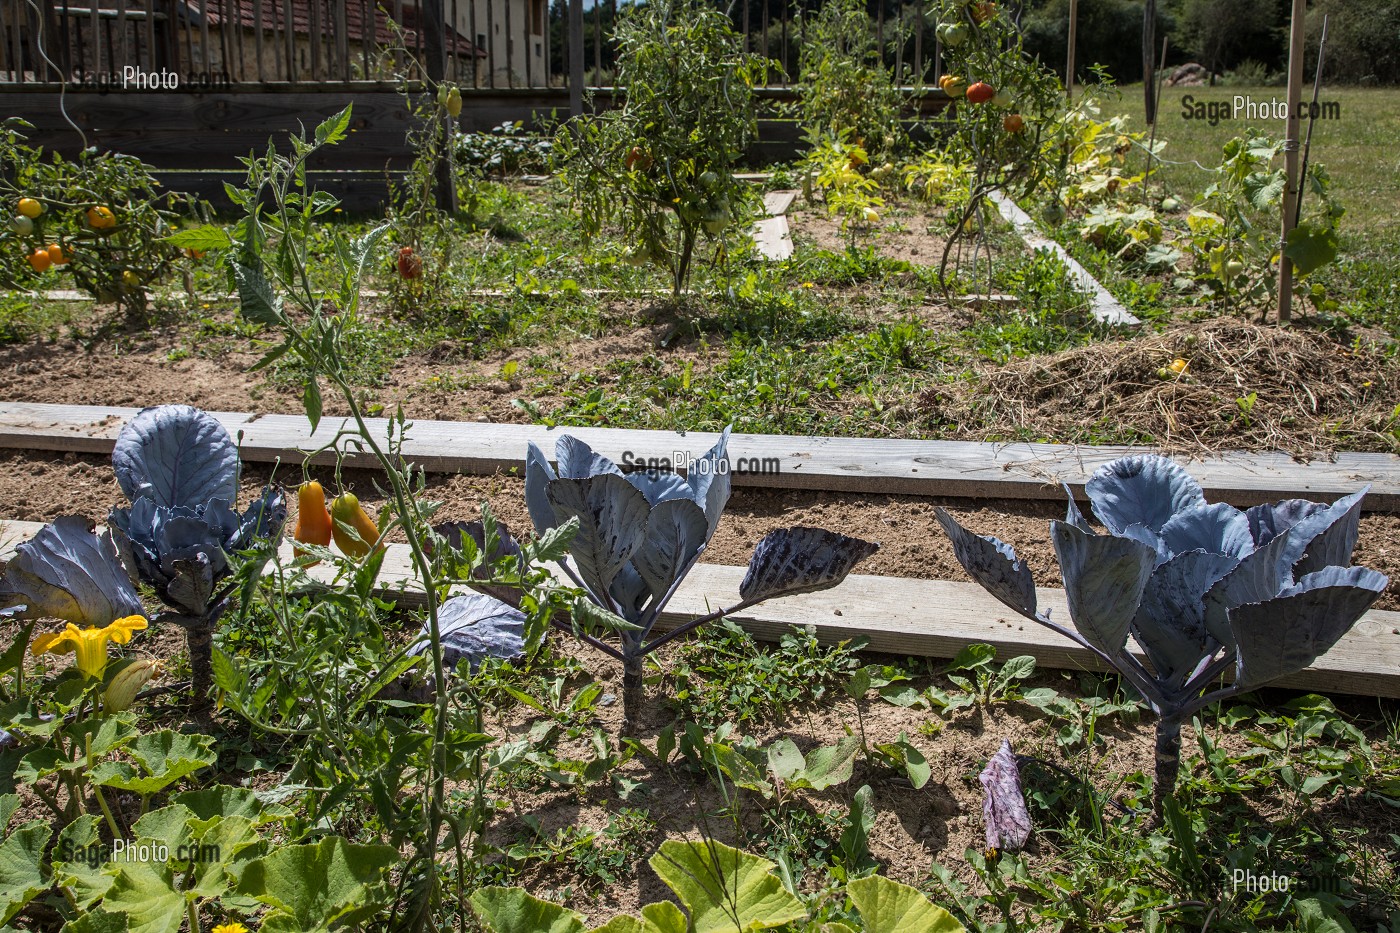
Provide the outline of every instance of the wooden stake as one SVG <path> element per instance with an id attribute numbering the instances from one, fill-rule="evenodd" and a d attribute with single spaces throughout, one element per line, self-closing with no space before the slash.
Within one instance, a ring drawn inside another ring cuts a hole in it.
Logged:
<path id="1" fill-rule="evenodd" d="M 584 22 L 582 0 L 569 0 L 568 15 L 568 43 L 569 71 L 568 80 L 570 103 L 570 116 L 577 117 L 583 113 L 583 95 L 585 79 Z"/>
<path id="2" fill-rule="evenodd" d="M 1291 294 L 1293 274 L 1292 262 L 1282 252 L 1289 234 L 1295 226 L 1299 181 L 1299 114 L 1303 79 L 1304 33 L 1306 0 L 1293 0 L 1292 7 L 1287 95 L 1287 111 L 1284 147 L 1286 186 L 1283 193 L 1278 286 L 1278 323 L 1287 325 L 1291 320 Z"/>
<path id="3" fill-rule="evenodd" d="M 1142 60 L 1144 71 L 1144 97 L 1146 122 L 1154 127 L 1156 121 L 1157 101 L 1154 93 L 1155 77 L 1154 71 L 1156 0 L 1145 0 L 1142 36 Z"/>
<path id="4" fill-rule="evenodd" d="M 1078 0 L 1070 0 L 1069 9 L 1068 37 L 1067 44 L 1067 59 L 1065 85 L 1067 98 L 1072 98 L 1075 68 L 1075 52 L 1077 25 L 1077 18 Z"/>

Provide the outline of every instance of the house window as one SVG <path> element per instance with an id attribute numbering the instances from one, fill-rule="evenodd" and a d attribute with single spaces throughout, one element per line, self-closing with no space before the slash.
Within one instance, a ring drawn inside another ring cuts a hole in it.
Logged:
<path id="1" fill-rule="evenodd" d="M 542 57 L 542 45 L 539 41 L 535 41 L 535 55 L 538 59 Z"/>

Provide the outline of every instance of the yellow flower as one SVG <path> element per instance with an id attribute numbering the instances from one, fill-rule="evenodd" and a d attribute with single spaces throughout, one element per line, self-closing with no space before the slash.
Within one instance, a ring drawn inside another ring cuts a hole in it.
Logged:
<path id="1" fill-rule="evenodd" d="M 801 287 L 810 289 L 815 287 L 815 283 L 809 281 L 801 283 Z"/>
<path id="2" fill-rule="evenodd" d="M 249 933 L 248 928 L 240 923 L 231 923 L 229 924 L 221 924 L 213 928 L 212 933 Z"/>
<path id="3" fill-rule="evenodd" d="M 107 663 L 106 645 L 110 641 L 120 644 L 128 644 L 134 632 L 146 629 L 148 624 L 144 616 L 132 615 L 118 620 L 102 628 L 92 626 L 82 629 L 69 622 L 63 632 L 42 634 L 31 645 L 31 655 L 37 656 L 47 653 L 66 653 L 72 650 L 76 655 L 76 665 L 85 676 L 97 679 L 101 677 Z"/>

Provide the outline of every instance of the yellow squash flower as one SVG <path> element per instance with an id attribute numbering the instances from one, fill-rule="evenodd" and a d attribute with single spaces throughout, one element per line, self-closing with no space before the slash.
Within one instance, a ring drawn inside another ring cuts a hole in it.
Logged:
<path id="1" fill-rule="evenodd" d="M 68 623 L 64 631 L 39 635 L 31 645 L 31 654 L 37 656 L 47 653 L 61 654 L 73 651 L 76 655 L 76 665 L 85 676 L 100 679 L 107 663 L 107 643 L 127 644 L 135 632 L 146 629 L 148 624 L 144 616 L 134 615 L 119 619 L 107 626 L 99 628 L 91 626 L 81 629 L 72 623 Z"/>
<path id="2" fill-rule="evenodd" d="M 249 933 L 248 928 L 240 923 L 231 923 L 229 924 L 221 924 L 214 927 L 211 933 Z"/>

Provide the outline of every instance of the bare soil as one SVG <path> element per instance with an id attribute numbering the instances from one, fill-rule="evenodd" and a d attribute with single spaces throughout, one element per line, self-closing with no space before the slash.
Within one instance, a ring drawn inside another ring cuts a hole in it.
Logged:
<path id="1" fill-rule="evenodd" d="M 759 539 L 776 528 L 797 525 L 824 527 L 882 544 L 879 552 L 861 565 L 859 572 L 897 577 L 966 580 L 933 514 L 936 506 L 948 508 L 969 528 L 1011 543 L 1042 585 L 1058 585 L 1059 573 L 1049 535 L 1049 519 L 1063 518 L 1063 505 L 1055 502 L 837 493 L 809 490 L 765 490 L 737 487 L 703 561 L 716 564 L 745 565 Z M 105 456 L 0 451 L 0 502 L 5 503 L 3 518 L 25 521 L 49 521 L 64 514 L 79 514 L 97 522 L 105 521 L 110 508 L 124 501 Z M 427 496 L 444 504 L 438 515 L 443 521 L 479 518 L 481 503 L 488 502 L 496 516 L 517 532 L 529 532 L 521 478 L 506 475 L 476 476 L 433 474 L 428 477 Z M 1400 610 L 1400 516 L 1380 513 L 1364 514 L 1354 561 L 1388 575 L 1393 583 L 1375 607 Z M 369 471 L 347 471 L 343 478 L 363 501 L 374 506 L 380 501 Z M 242 498 L 247 502 L 272 476 L 265 465 L 251 464 L 244 468 Z M 277 480 L 292 485 L 301 481 L 296 467 L 279 472 Z M 330 486 L 334 479 L 332 471 L 313 469 L 309 475 Z"/>

